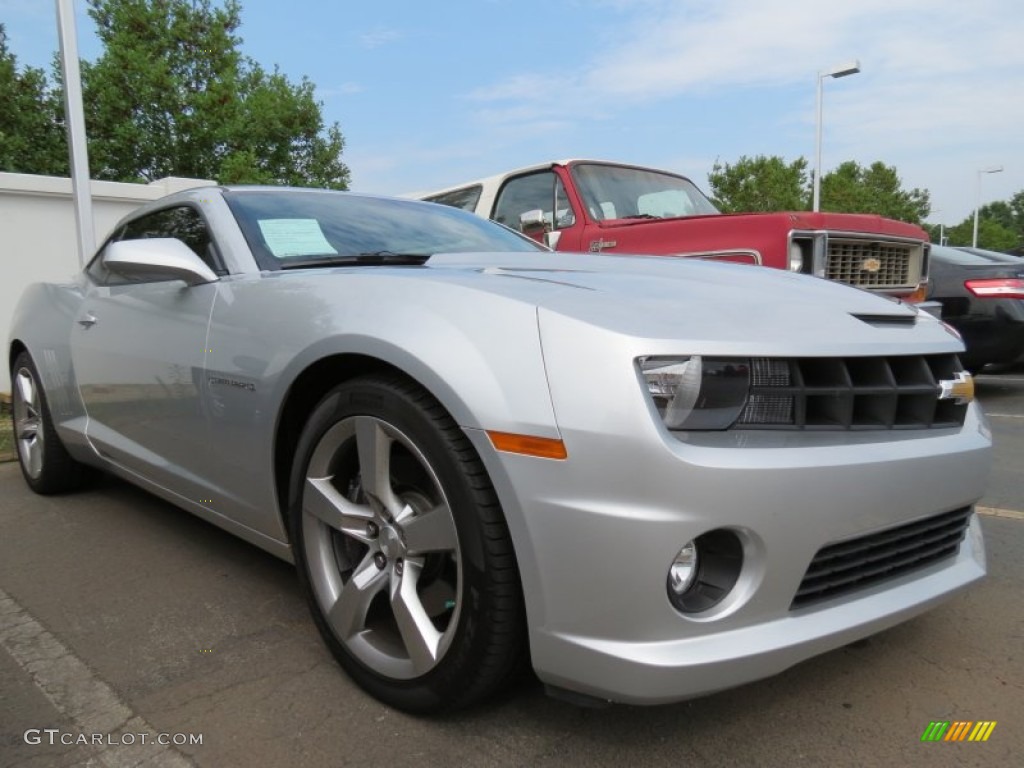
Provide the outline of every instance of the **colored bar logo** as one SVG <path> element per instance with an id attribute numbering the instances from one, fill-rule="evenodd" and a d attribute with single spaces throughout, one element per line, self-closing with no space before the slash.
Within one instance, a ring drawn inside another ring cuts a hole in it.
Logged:
<path id="1" fill-rule="evenodd" d="M 922 742 L 933 742 L 944 741 L 951 742 L 974 741 L 988 741 L 998 721 L 931 721 L 920 738 Z"/>

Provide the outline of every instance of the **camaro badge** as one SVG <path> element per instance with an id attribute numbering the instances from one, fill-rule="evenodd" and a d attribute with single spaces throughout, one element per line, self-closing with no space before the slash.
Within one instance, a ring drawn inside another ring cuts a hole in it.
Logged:
<path id="1" fill-rule="evenodd" d="M 953 380 L 941 380 L 938 382 L 940 389 L 939 400 L 954 399 L 957 404 L 964 404 L 970 402 L 974 397 L 974 382 L 972 376 L 965 371 L 961 371 L 954 374 Z"/>
<path id="2" fill-rule="evenodd" d="M 600 252 L 607 248 L 613 248 L 617 246 L 617 241 L 606 241 L 602 239 L 592 241 L 589 245 L 589 252 Z"/>
<path id="3" fill-rule="evenodd" d="M 861 263 L 860 268 L 863 271 L 871 273 L 876 273 L 880 271 L 882 265 L 880 260 L 873 257 L 864 259 Z"/>
<path id="4" fill-rule="evenodd" d="M 251 392 L 255 392 L 255 385 L 251 382 L 240 381 L 235 379 L 227 378 L 216 376 L 210 376 L 208 379 L 209 384 L 223 385 L 246 390 Z"/>

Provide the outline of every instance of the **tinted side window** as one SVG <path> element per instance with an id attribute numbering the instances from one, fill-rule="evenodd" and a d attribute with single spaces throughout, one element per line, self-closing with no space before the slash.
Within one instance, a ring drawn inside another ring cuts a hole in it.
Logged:
<path id="1" fill-rule="evenodd" d="M 469 187 L 426 198 L 427 201 L 450 206 L 471 212 L 475 212 L 476 206 L 480 198 L 482 192 L 482 188 L 479 184 Z"/>
<path id="2" fill-rule="evenodd" d="M 516 177 L 506 182 L 499 193 L 493 214 L 491 218 L 515 230 L 520 230 L 520 216 L 527 211 L 541 210 L 547 223 L 555 229 L 571 226 L 576 222 L 562 182 L 553 172 L 545 171 L 538 173 Z"/>
<path id="3" fill-rule="evenodd" d="M 153 238 L 176 238 L 188 245 L 215 273 L 224 274 L 206 224 L 199 212 L 188 206 L 181 206 L 155 212 L 128 223 L 118 240 L 131 240 Z"/>

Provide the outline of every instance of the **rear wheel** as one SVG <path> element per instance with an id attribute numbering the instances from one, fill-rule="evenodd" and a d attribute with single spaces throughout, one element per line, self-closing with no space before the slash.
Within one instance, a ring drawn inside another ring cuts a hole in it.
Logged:
<path id="1" fill-rule="evenodd" d="M 79 487 L 87 475 L 88 469 L 69 455 L 56 432 L 38 372 L 29 354 L 22 351 L 16 358 L 11 372 L 12 388 L 12 412 L 15 442 L 20 466 L 27 483 L 38 494 L 52 494 L 70 491 Z"/>
<path id="2" fill-rule="evenodd" d="M 521 594 L 510 537 L 497 498 L 475 451 L 442 407 L 422 389 L 400 378 L 376 377 L 353 380 L 334 389 L 315 410 L 300 438 L 291 485 L 291 533 L 296 563 L 317 624 L 330 650 L 357 683 L 386 704 L 408 711 L 426 713 L 468 705 L 495 691 L 518 666 L 524 645 Z"/>

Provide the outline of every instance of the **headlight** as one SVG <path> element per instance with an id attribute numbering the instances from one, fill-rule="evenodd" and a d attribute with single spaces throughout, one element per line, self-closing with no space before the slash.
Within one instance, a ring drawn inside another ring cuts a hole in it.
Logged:
<path id="1" fill-rule="evenodd" d="M 644 357 L 637 361 L 648 392 L 669 430 L 714 430 L 726 429 L 736 421 L 746 405 L 750 382 L 750 368 L 746 360 L 725 360 L 695 356 L 673 358 L 665 357 Z"/>
<path id="2" fill-rule="evenodd" d="M 791 241 L 789 247 L 789 256 L 788 267 L 789 271 L 798 272 L 803 272 L 803 250 L 800 244 L 796 241 Z"/>

